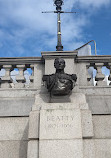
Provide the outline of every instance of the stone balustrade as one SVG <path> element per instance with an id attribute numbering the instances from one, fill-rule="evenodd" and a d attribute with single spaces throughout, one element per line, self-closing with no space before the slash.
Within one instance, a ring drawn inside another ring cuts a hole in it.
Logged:
<path id="1" fill-rule="evenodd" d="M 86 67 L 86 71 L 84 70 L 83 70 L 82 74 L 84 71 L 85 75 L 84 73 L 84 79 L 82 78 L 79 80 L 85 80 L 85 82 L 84 86 L 99 86 L 97 87 L 102 86 L 102 87 L 107 86 L 111 86 L 111 76 L 110 78 L 111 74 L 111 56 L 77 56 L 75 61 L 77 61 L 75 62 L 80 64 L 78 65 L 84 64 L 84 68 Z M 81 77 L 81 74 L 80 75 Z"/>
<path id="2" fill-rule="evenodd" d="M 37 89 L 36 88 L 40 89 L 42 84 L 42 77 L 45 72 L 45 68 L 44 61 L 46 60 L 41 57 L 22 57 L 20 58 L 0 58 L 0 88 L 15 88 L 19 89 L 24 88 L 33 88 Z M 76 73 L 78 77 L 78 86 L 91 86 L 104 87 L 109 86 L 110 88 L 111 82 L 111 56 L 79 56 L 75 55 L 74 58 L 75 59 L 74 62 L 75 67 L 74 68 L 74 73 Z M 49 62 L 49 70 L 53 63 L 51 66 Z M 70 63 L 65 63 L 67 64 L 66 66 Z M 54 68 L 52 68 L 53 70 L 54 72 Z"/>
<path id="3" fill-rule="evenodd" d="M 42 84 L 38 85 L 38 84 L 40 80 L 38 79 L 42 76 L 39 74 L 43 72 L 40 65 L 42 64 L 42 68 L 43 66 L 43 60 L 41 58 L 37 57 L 24 57 L 26 58 L 20 57 L 22 58 L 0 58 L 0 88 L 40 88 L 37 86 L 39 86 Z"/>

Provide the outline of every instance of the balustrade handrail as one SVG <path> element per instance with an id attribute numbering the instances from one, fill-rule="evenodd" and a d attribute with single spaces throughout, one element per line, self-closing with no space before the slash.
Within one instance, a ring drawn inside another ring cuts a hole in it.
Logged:
<path id="1" fill-rule="evenodd" d="M 111 55 L 98 55 L 94 56 L 76 56 L 75 61 L 78 63 L 111 63 Z"/>
<path id="2" fill-rule="evenodd" d="M 44 61 L 42 57 L 2 57 L 4 58 L 0 58 L 0 65 L 7 65 L 20 64 L 30 64 L 43 63 Z"/>
<path id="3" fill-rule="evenodd" d="M 15 64 L 29 64 L 40 63 L 44 63 L 44 59 L 41 57 L 1 57 L 0 60 L 0 65 L 6 64 L 10 65 Z M 94 56 L 90 55 L 92 56 L 75 56 L 75 61 L 78 63 L 84 62 L 87 63 L 85 62 L 90 63 L 100 63 L 111 62 L 111 55 L 98 55 Z"/>

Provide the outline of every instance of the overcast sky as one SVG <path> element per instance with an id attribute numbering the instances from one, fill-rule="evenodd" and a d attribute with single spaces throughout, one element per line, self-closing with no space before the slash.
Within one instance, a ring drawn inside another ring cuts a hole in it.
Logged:
<path id="1" fill-rule="evenodd" d="M 57 24 L 57 14 L 42 14 L 41 11 L 51 11 L 55 10 L 55 6 L 53 6 L 53 0 L 0 0 L 0 57 L 11 57 L 34 56 L 40 56 L 41 51 L 56 51 L 57 36 L 56 38 Z M 111 55 L 111 0 L 64 0 L 64 4 L 63 9 L 65 11 L 77 11 L 77 14 L 61 14 L 62 26 L 62 43 L 64 47 L 64 50 L 73 50 L 79 47 L 92 39 L 96 41 L 97 45 L 97 54 Z"/>

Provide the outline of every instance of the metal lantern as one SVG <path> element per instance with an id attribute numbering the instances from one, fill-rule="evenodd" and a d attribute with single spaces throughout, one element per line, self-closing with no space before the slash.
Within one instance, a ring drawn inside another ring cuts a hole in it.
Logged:
<path id="1" fill-rule="evenodd" d="M 61 6 L 63 5 L 63 0 L 54 0 L 54 5 L 56 5 L 56 10 L 59 11 L 61 10 Z"/>
<path id="2" fill-rule="evenodd" d="M 54 3 L 57 7 L 61 7 L 63 4 L 63 0 L 54 0 Z"/>

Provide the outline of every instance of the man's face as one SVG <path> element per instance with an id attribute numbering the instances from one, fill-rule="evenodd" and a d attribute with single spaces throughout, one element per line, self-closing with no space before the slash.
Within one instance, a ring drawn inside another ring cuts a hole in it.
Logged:
<path id="1" fill-rule="evenodd" d="M 65 68 L 65 61 L 63 59 L 59 58 L 57 59 L 55 59 L 54 65 L 57 70 L 61 70 Z"/>

